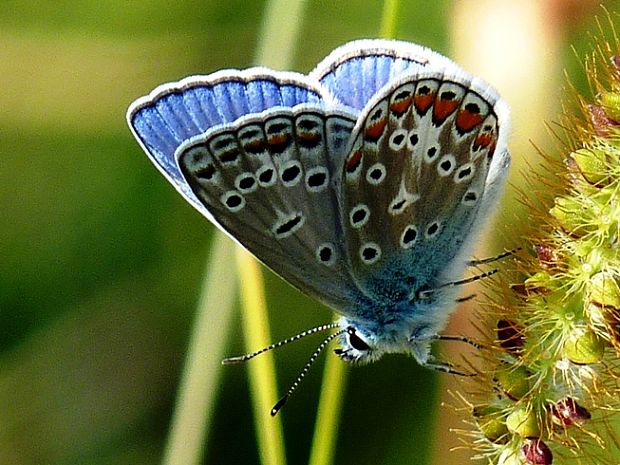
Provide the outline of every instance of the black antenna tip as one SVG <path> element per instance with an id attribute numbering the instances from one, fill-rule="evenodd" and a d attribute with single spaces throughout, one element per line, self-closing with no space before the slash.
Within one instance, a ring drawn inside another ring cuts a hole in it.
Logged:
<path id="1" fill-rule="evenodd" d="M 272 408 L 270 413 L 272 417 L 276 417 L 275 416 L 282 408 L 286 403 L 288 401 L 289 395 L 287 394 L 288 395 L 283 396 Z"/>

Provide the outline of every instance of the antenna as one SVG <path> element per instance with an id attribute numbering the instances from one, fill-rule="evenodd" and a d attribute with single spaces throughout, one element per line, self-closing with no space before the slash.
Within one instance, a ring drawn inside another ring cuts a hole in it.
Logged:
<path id="1" fill-rule="evenodd" d="M 228 365 L 241 364 L 263 353 L 280 347 L 287 344 L 301 339 L 307 336 L 330 329 L 334 329 L 339 327 L 339 323 L 329 323 L 306 330 L 300 333 L 288 338 L 272 344 L 255 352 L 238 356 L 226 358 L 221 361 L 222 365 Z"/>
<path id="2" fill-rule="evenodd" d="M 328 336 L 317 348 L 299 374 L 284 396 L 275 404 L 270 413 L 273 418 L 280 410 L 281 410 L 297 387 L 303 379 L 323 349 L 335 338 L 345 333 L 349 329 L 341 329 L 341 330 Z"/>

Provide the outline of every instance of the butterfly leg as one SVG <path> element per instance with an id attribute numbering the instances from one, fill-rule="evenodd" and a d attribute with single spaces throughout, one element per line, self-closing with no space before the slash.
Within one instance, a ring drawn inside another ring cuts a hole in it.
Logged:
<path id="1" fill-rule="evenodd" d="M 516 248 L 505 252 L 492 257 L 490 257 L 483 259 L 476 259 L 467 261 L 467 266 L 474 267 L 495 262 L 507 257 L 514 255 L 517 252 L 521 250 L 521 246 Z"/>
<path id="2" fill-rule="evenodd" d="M 482 346 L 471 339 L 464 336 L 453 336 L 437 334 L 433 334 L 422 337 L 417 337 L 413 336 L 408 340 L 413 343 L 414 351 L 414 356 L 423 367 L 446 373 L 462 376 L 475 376 L 475 373 L 466 373 L 458 370 L 449 362 L 437 360 L 430 352 L 430 343 L 437 340 L 464 342 L 478 349 Z"/>
<path id="3" fill-rule="evenodd" d="M 420 365 L 429 369 L 441 372 L 460 376 L 469 377 L 475 376 L 475 373 L 465 373 L 454 368 L 454 366 L 448 362 L 436 361 L 432 362 L 428 361 Z"/>

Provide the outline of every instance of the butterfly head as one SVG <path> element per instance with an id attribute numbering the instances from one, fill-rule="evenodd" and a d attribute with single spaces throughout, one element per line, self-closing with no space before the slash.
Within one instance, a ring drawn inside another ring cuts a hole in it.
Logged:
<path id="1" fill-rule="evenodd" d="M 430 346 L 430 339 L 426 337 L 418 338 L 407 325 L 397 324 L 392 327 L 385 325 L 379 330 L 374 330 L 369 326 L 343 318 L 340 323 L 343 330 L 339 337 L 339 347 L 333 351 L 346 362 L 358 364 L 364 364 L 376 361 L 388 353 L 405 353 L 412 354 L 423 366 L 429 358 Z"/>

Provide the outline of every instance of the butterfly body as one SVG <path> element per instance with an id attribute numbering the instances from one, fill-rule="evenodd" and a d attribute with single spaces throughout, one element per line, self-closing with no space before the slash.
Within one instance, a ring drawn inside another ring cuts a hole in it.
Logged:
<path id="1" fill-rule="evenodd" d="M 409 352 L 423 365 L 431 365 L 430 342 L 443 328 L 455 303 L 455 289 L 445 285 L 461 278 L 475 241 L 504 184 L 510 158 L 506 147 L 508 110 L 495 91 L 439 54 L 412 44 L 378 40 L 355 41 L 335 50 L 307 76 L 258 68 L 243 71 L 227 70 L 162 86 L 134 103 L 127 114 L 131 129 L 151 159 L 186 199 L 206 217 L 290 283 L 342 314 L 341 358 L 350 361 L 369 361 L 391 352 Z"/>

